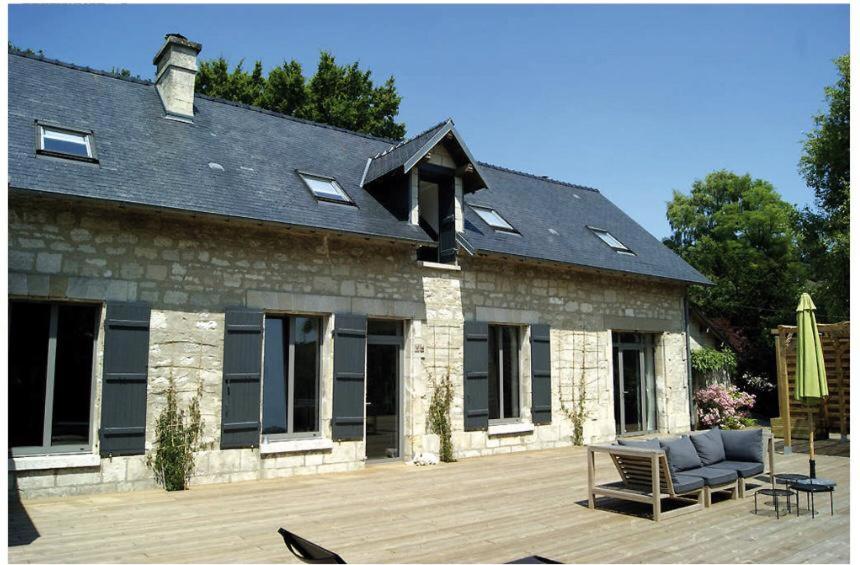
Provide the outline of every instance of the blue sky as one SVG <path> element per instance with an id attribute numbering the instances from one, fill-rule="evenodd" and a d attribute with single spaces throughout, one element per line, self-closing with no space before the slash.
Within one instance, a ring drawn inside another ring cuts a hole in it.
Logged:
<path id="1" fill-rule="evenodd" d="M 125 67 L 145 78 L 153 77 L 152 59 L 166 32 L 178 32 L 203 44 L 202 58 L 261 59 L 266 69 L 295 57 L 311 74 L 321 49 L 332 51 L 341 63 L 357 60 L 380 80 L 393 74 L 403 99 L 400 117 L 412 135 L 451 115 L 476 159 L 598 188 L 658 238 L 670 233 L 664 210 L 674 188 L 687 191 L 693 181 L 720 167 L 770 180 L 790 203 L 811 204 L 813 195 L 796 172 L 804 132 L 811 128 L 811 116 L 823 107 L 823 88 L 837 79 L 832 59 L 849 50 L 849 10 L 847 5 L 601 6 L 461 6 L 439 5 L 370 6 L 90 5 L 10 5 L 9 38 L 16 46 L 43 49 L 48 57 L 102 69 Z"/>

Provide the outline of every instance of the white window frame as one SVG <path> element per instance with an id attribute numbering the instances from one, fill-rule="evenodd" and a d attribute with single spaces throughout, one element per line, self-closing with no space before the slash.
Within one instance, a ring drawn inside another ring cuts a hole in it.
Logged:
<path id="1" fill-rule="evenodd" d="M 297 173 L 314 198 L 322 202 L 327 202 L 346 205 L 357 206 L 352 199 L 340 185 L 335 178 L 308 172 L 297 170 Z M 327 183 L 331 186 L 334 193 L 340 196 L 340 198 L 324 192 L 317 192 L 309 181 L 314 181 L 323 183 Z"/>
<path id="2" fill-rule="evenodd" d="M 608 230 L 591 226 L 587 226 L 590 231 L 601 241 L 619 254 L 630 255 L 635 255 L 635 253 L 609 231 Z"/>
<path id="3" fill-rule="evenodd" d="M 497 231 L 511 233 L 519 233 L 507 219 L 500 214 L 497 210 L 492 207 L 474 204 L 470 204 L 470 206 L 473 210 L 488 226 Z M 499 219 L 505 225 L 497 225 L 486 218 L 482 213 L 486 213 Z"/>
<path id="4" fill-rule="evenodd" d="M 263 334 L 261 395 L 260 400 L 261 444 L 266 444 L 291 440 L 322 438 L 322 403 L 323 385 L 322 380 L 323 358 L 323 343 L 326 326 L 325 316 L 320 314 L 267 312 L 264 315 Z M 287 359 L 286 375 L 287 399 L 287 433 L 264 433 L 263 428 L 265 384 L 266 375 L 265 370 L 265 347 L 266 343 L 265 322 L 269 318 L 278 318 L 288 322 L 290 326 Z M 316 390 L 317 416 L 316 431 L 308 432 L 294 432 L 294 412 L 295 344 L 295 334 L 293 330 L 294 319 L 298 317 L 309 318 L 316 318 L 318 326 L 316 382 Z"/>
<path id="5" fill-rule="evenodd" d="M 94 137 L 94 133 L 91 131 L 78 130 L 43 122 L 36 122 L 36 141 L 37 153 L 40 154 L 67 159 L 92 162 L 98 162 L 95 149 Z M 61 135 L 77 137 L 82 139 L 87 152 L 86 156 L 47 149 L 45 147 L 45 138 L 51 132 Z"/>

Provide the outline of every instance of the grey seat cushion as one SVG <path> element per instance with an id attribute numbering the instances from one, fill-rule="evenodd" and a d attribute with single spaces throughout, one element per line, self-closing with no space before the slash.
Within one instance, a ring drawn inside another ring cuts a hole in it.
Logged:
<path id="1" fill-rule="evenodd" d="M 698 455 L 694 446 L 689 437 L 685 436 L 680 438 L 668 440 L 662 440 L 659 442 L 666 452 L 668 461 L 670 468 L 673 473 L 702 467 L 702 463 Z"/>
<path id="2" fill-rule="evenodd" d="M 702 478 L 707 486 L 722 486 L 737 480 L 738 476 L 736 470 L 730 469 L 725 469 L 710 467 L 703 467 L 695 469 L 690 469 L 682 472 L 676 473 L 676 477 L 695 477 Z"/>
<path id="3" fill-rule="evenodd" d="M 676 494 L 684 494 L 704 487 L 704 479 L 700 477 L 679 475 L 677 474 L 673 474 L 672 479 L 673 489 Z"/>
<path id="4" fill-rule="evenodd" d="M 760 474 L 764 472 L 764 464 L 755 462 L 726 460 L 711 465 L 710 467 L 720 469 L 733 470 L 737 472 L 738 476 L 746 478 Z"/>
<path id="5" fill-rule="evenodd" d="M 726 460 L 739 461 L 745 461 L 763 463 L 763 430 L 759 428 L 750 430 L 720 430 L 721 435 L 723 442 Z"/>
<path id="6" fill-rule="evenodd" d="M 649 439 L 643 440 L 631 440 L 620 438 L 616 441 L 620 446 L 633 447 L 647 449 L 661 449 L 660 441 L 656 438 Z"/>
<path id="7" fill-rule="evenodd" d="M 725 460 L 726 457 L 721 432 L 719 428 L 715 427 L 707 431 L 693 434 L 689 436 L 703 465 L 707 466 Z"/>

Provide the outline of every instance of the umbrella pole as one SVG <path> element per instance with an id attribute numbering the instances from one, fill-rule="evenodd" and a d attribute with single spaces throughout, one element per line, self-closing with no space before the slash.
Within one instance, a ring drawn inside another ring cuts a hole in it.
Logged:
<path id="1" fill-rule="evenodd" d="M 809 451 L 810 455 L 809 466 L 810 471 L 809 474 L 810 478 L 816 478 L 816 469 L 814 447 L 814 418 L 812 410 L 809 410 L 808 414 L 809 422 Z"/>

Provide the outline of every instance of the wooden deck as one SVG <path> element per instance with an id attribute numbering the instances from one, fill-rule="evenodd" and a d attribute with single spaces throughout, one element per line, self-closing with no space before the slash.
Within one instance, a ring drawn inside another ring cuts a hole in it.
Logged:
<path id="1" fill-rule="evenodd" d="M 293 562 L 276 531 L 280 525 L 339 553 L 349 563 L 422 562 L 470 562 L 499 563 L 535 554 L 566 562 L 849 562 L 849 458 L 819 456 L 818 474 L 840 482 L 835 498 L 836 516 L 830 517 L 826 495 L 819 495 L 817 507 L 824 511 L 812 521 L 807 514 L 776 519 L 771 511 L 753 515 L 753 497 L 735 501 L 719 499 L 710 509 L 657 523 L 638 515 L 648 513 L 648 506 L 606 500 L 597 511 L 586 508 L 586 469 L 584 448 L 566 448 L 462 460 L 455 464 L 418 468 L 400 463 L 377 465 L 356 472 L 196 487 L 180 494 L 157 491 L 33 500 L 9 511 L 9 560 L 13 562 Z M 807 467 L 806 455 L 777 456 L 778 472 L 803 472 Z M 598 457 L 598 479 L 618 480 L 608 457 Z"/>

